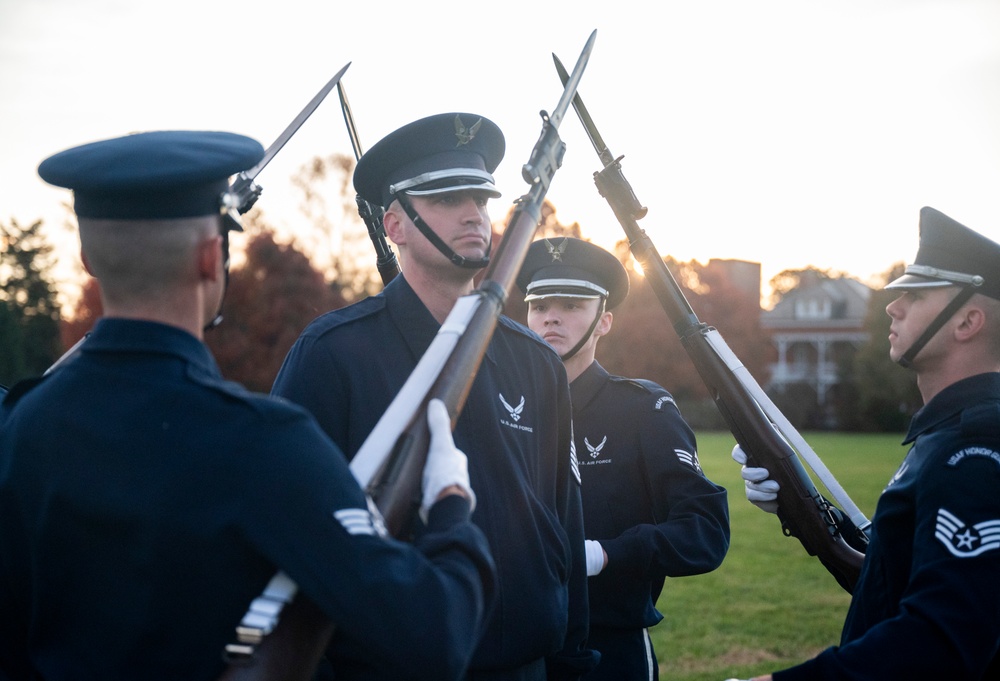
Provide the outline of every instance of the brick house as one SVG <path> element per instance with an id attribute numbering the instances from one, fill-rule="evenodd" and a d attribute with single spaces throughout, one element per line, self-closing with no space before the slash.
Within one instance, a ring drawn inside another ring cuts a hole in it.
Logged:
<path id="1" fill-rule="evenodd" d="M 870 337 L 864 326 L 871 289 L 861 282 L 847 277 L 828 279 L 806 273 L 797 288 L 787 293 L 773 309 L 761 312 L 761 328 L 771 337 L 773 354 L 768 383 L 763 387 L 797 427 L 836 428 L 837 424 L 835 405 L 846 380 L 842 366 Z"/>

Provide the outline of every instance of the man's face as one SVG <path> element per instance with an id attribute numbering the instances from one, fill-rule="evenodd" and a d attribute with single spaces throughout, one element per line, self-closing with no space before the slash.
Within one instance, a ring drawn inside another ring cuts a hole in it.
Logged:
<path id="1" fill-rule="evenodd" d="M 887 305 L 886 312 L 892 320 L 889 333 L 890 357 L 893 361 L 898 361 L 912 346 L 944 308 L 958 292 L 958 287 L 949 286 L 940 288 L 926 288 L 910 289 Z M 943 328 L 918 352 L 913 368 L 919 368 L 918 364 L 926 366 L 927 362 L 943 352 L 946 333 Z"/>
<path id="2" fill-rule="evenodd" d="M 428 196 L 411 196 L 410 200 L 417 213 L 437 236 L 457 254 L 471 260 L 479 260 L 489 255 L 492 228 L 487 210 L 488 194 L 477 190 L 464 190 Z M 405 225 L 405 242 L 412 255 L 425 252 L 432 257 L 445 258 L 437 250 L 403 214 Z"/>
<path id="3" fill-rule="evenodd" d="M 529 328 L 540 336 L 562 356 L 572 349 L 586 333 L 598 312 L 599 299 L 560 297 L 548 297 L 531 301 L 528 306 L 527 321 Z"/>

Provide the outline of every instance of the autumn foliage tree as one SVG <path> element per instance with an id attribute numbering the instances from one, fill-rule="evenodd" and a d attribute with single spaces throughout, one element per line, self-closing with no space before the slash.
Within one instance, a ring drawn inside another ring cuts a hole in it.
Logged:
<path id="1" fill-rule="evenodd" d="M 665 387 L 678 401 L 686 417 L 696 427 L 724 428 L 724 424 L 709 396 L 707 390 L 652 289 L 637 267 L 624 239 L 615 246 L 615 254 L 625 266 L 630 280 L 630 294 L 613 312 L 614 320 L 611 333 L 598 343 L 596 359 L 612 374 L 651 380 Z M 730 270 L 716 261 L 703 265 L 695 261 L 682 264 L 666 257 L 665 262 L 699 319 L 719 330 L 731 348 L 757 380 L 763 382 L 769 341 L 760 328 L 759 286 L 751 290 L 743 289 L 729 275 Z M 546 201 L 536 238 L 581 237 L 580 224 L 564 225 L 560 223 L 551 204 Z M 512 291 L 505 310 L 508 316 L 522 323 L 526 322 L 526 305 L 521 291 Z"/>
<path id="2" fill-rule="evenodd" d="M 291 243 L 279 243 L 271 229 L 249 222 L 244 261 L 232 268 L 223 305 L 224 321 L 204 336 L 225 378 L 239 382 L 253 390 L 268 392 L 286 354 L 302 329 L 320 313 L 345 305 L 345 299 L 335 284 L 328 283 L 307 257 Z M 97 279 L 90 279 L 83 285 L 83 293 L 74 310 L 73 317 L 64 321 L 62 331 L 63 342 L 68 347 L 90 330 L 102 313 Z"/>
<path id="3" fill-rule="evenodd" d="M 318 315 L 344 305 L 346 301 L 336 288 L 326 282 L 322 274 L 313 267 L 308 257 L 292 244 L 279 244 L 270 230 L 261 230 L 251 235 L 246 248 L 246 263 L 232 271 L 223 307 L 224 322 L 206 334 L 206 340 L 224 376 L 241 383 L 252 390 L 268 392 L 287 352 L 305 326 Z"/>

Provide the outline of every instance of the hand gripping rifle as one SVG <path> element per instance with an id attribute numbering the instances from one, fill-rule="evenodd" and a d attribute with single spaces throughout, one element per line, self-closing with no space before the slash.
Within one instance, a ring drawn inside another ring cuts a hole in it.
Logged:
<path id="1" fill-rule="evenodd" d="M 543 130 L 521 174 L 530 185 L 529 192 L 520 198 L 508 222 L 503 239 L 480 286 L 471 295 L 460 297 L 426 352 L 352 460 L 349 467 L 360 485 L 378 505 L 390 535 L 402 538 L 407 535 L 420 503 L 423 471 L 430 439 L 426 418 L 427 403 L 433 398 L 443 399 L 453 422 L 458 418 L 493 333 L 510 289 L 522 264 L 541 218 L 541 207 L 552 178 L 559 167 L 566 147 L 556 132 L 581 79 L 597 34 L 592 32 L 552 115 L 542 112 Z M 261 622 L 243 649 L 232 648 L 229 652 L 240 655 L 240 664 L 231 664 L 219 681 L 309 680 L 333 633 L 333 626 L 308 598 L 296 598 L 297 585 L 280 571 L 259 599 L 255 600 L 244 621 L 253 627 L 255 618 Z"/>
<path id="2" fill-rule="evenodd" d="M 806 442 L 771 401 L 727 345 L 717 330 L 699 321 L 667 266 L 650 239 L 637 223 L 647 213 L 620 169 L 622 156 L 614 157 L 603 141 L 579 95 L 574 99 L 574 107 L 604 166 L 594 177 L 599 192 L 608 202 L 628 237 L 630 249 L 643 268 L 643 272 L 733 435 L 748 457 L 748 465 L 765 467 L 780 487 L 778 494 L 778 514 L 784 534 L 797 538 L 810 555 L 816 555 L 847 591 L 852 590 L 864 558 L 869 522 L 840 486 Z M 804 457 L 846 512 L 848 519 L 818 492 L 798 456 Z M 553 55 L 561 79 L 565 82 L 566 72 L 559 60 Z"/>
<path id="3" fill-rule="evenodd" d="M 359 194 L 356 198 L 358 212 L 367 227 L 368 233 L 376 252 L 376 265 L 384 286 L 388 284 L 400 271 L 395 255 L 387 241 L 383 224 L 383 217 L 384 211 L 382 207 L 372 205 Z M 343 112 L 356 161 L 359 161 L 364 152 L 360 142 L 350 106 L 346 94 L 343 83 L 339 82 L 337 86 Z"/>

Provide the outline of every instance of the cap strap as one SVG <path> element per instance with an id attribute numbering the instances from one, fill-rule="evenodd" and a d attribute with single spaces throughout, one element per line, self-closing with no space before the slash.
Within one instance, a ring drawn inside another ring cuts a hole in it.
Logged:
<path id="1" fill-rule="evenodd" d="M 576 355 L 583 347 L 592 335 L 601 317 L 605 311 L 606 301 L 606 297 L 601 297 L 596 314 L 588 329 L 574 346 L 566 353 L 560 356 L 561 360 L 564 362 Z"/>
<path id="2" fill-rule="evenodd" d="M 959 308 L 967 302 L 976 291 L 973 286 L 966 286 L 950 301 L 912 346 L 899 358 L 898 363 L 905 368 L 910 368 L 917 354 L 943 326 Z"/>
<path id="3" fill-rule="evenodd" d="M 469 269 L 482 269 L 488 266 L 490 261 L 489 253 L 492 247 L 492 230 L 485 258 L 475 260 L 466 258 L 457 254 L 449 247 L 444 242 L 423 220 L 416 211 L 409 199 L 405 193 L 398 193 L 396 198 L 408 216 L 421 233 L 447 258 L 456 266 Z"/>

